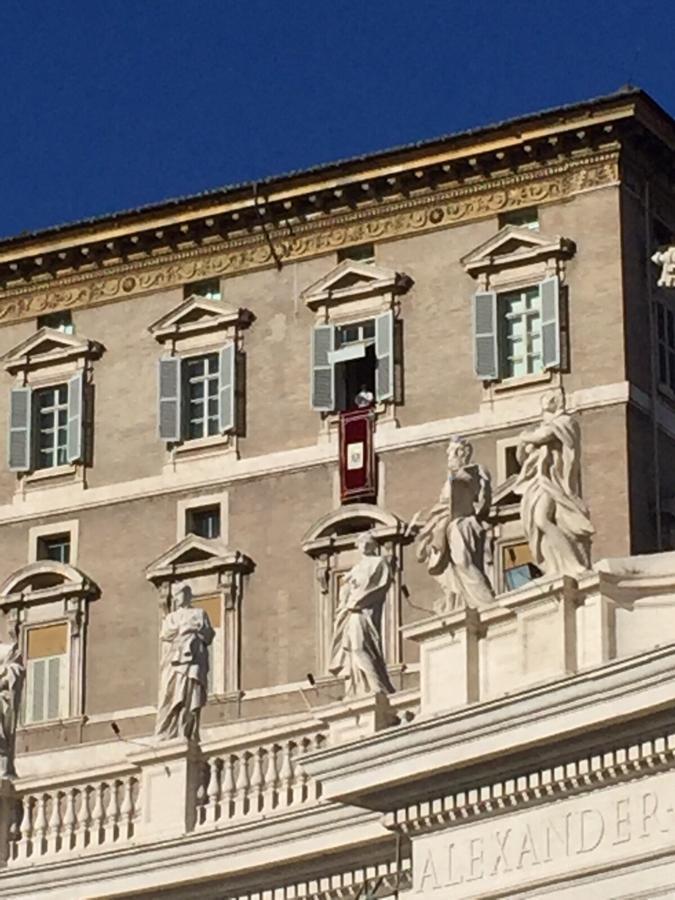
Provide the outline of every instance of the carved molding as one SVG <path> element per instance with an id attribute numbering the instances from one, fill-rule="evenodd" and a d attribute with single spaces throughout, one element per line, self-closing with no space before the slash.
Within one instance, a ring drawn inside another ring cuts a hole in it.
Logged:
<path id="1" fill-rule="evenodd" d="M 342 246 L 427 232 L 522 207 L 559 201 L 578 193 L 619 183 L 619 151 L 611 150 L 536 168 L 517 174 L 511 173 L 432 192 L 419 197 L 372 204 L 364 208 L 287 227 L 268 227 L 266 235 L 258 233 L 163 255 L 161 263 L 154 257 L 108 266 L 103 275 L 100 270 L 55 278 L 49 286 L 16 286 L 0 291 L 0 322 L 13 322 L 56 310 L 79 308 L 102 304 L 145 292 L 174 288 L 188 282 L 271 267 L 276 264 L 268 238 L 279 260 L 287 262 L 335 251 Z"/>

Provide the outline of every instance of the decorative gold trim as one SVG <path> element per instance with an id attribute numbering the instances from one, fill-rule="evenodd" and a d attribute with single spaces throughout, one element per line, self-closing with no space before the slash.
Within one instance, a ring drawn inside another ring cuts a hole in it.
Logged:
<path id="1" fill-rule="evenodd" d="M 619 182 L 619 153 L 613 150 L 538 168 L 525 172 L 481 179 L 469 184 L 385 203 L 374 202 L 367 207 L 341 214 L 327 216 L 292 227 L 268 227 L 267 233 L 280 260 L 288 262 L 331 252 L 342 246 L 376 240 L 386 240 L 435 230 L 526 206 L 555 202 L 583 192 Z M 44 312 L 93 306 L 146 292 L 175 288 L 187 282 L 219 276 L 224 277 L 276 265 L 266 237 L 259 233 L 165 255 L 160 263 L 156 257 L 111 266 L 103 276 L 100 271 L 61 277 L 49 288 L 28 285 L 0 291 L 0 321 L 7 323 L 33 317 Z"/>

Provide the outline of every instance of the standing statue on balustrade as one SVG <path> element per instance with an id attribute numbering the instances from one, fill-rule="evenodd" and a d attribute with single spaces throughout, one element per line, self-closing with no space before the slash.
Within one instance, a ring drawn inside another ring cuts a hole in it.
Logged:
<path id="1" fill-rule="evenodd" d="M 482 466 L 471 461 L 474 450 L 470 442 L 455 436 L 449 443 L 447 452 L 448 472 L 438 501 L 431 509 L 418 512 L 412 519 L 408 532 L 417 536 L 417 560 L 426 564 L 428 570 L 442 588 L 443 596 L 437 612 L 448 612 L 468 607 L 480 609 L 489 607 L 495 600 L 494 593 L 486 573 L 489 559 L 490 529 L 487 519 L 491 503 L 491 481 L 489 472 Z"/>
<path id="2" fill-rule="evenodd" d="M 520 434 L 516 455 L 521 467 L 514 483 L 514 491 L 521 495 L 520 516 L 534 561 L 546 576 L 574 575 L 589 570 L 591 538 L 594 532 L 587 508 L 580 496 L 580 428 L 574 418 L 565 411 L 562 392 L 550 391 L 542 397 L 542 424 Z"/>
<path id="3" fill-rule="evenodd" d="M 389 561 L 379 555 L 379 546 L 371 533 L 367 532 L 359 536 L 356 545 L 362 556 L 348 573 L 343 583 L 343 590 L 335 617 L 330 665 L 329 669 L 334 675 L 346 677 L 346 696 L 357 696 L 377 692 L 391 693 L 395 690 L 389 678 L 382 649 L 381 630 L 382 610 L 392 578 L 392 567 Z"/>
<path id="4" fill-rule="evenodd" d="M 16 727 L 19 713 L 22 689 L 25 677 L 25 670 L 17 642 L 11 643 L 0 643 L 0 778 L 15 777 L 14 765 Z"/>
<path id="5" fill-rule="evenodd" d="M 161 646 L 160 694 L 155 733 L 160 740 L 183 737 L 193 740 L 199 740 L 199 725 L 201 708 L 206 704 L 208 689 L 209 655 L 208 648 L 214 637 L 214 632 L 206 612 L 202 609 L 192 607 L 192 592 L 187 584 L 173 586 L 172 595 L 172 610 L 163 621 L 160 634 Z"/>

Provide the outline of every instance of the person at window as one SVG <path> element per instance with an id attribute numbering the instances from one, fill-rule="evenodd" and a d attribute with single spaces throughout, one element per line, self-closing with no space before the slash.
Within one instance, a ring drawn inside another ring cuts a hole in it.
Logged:
<path id="1" fill-rule="evenodd" d="M 374 404 L 374 393 L 368 389 L 367 385 L 363 384 L 360 389 L 355 398 L 355 406 L 360 409 L 368 408 Z"/>
<path id="2" fill-rule="evenodd" d="M 428 572 L 436 578 L 443 591 L 438 612 L 446 612 L 470 607 L 479 609 L 489 607 L 495 600 L 494 593 L 486 574 L 489 526 L 487 520 L 491 502 L 491 479 L 488 471 L 480 465 L 471 462 L 473 446 L 463 438 L 453 437 L 447 449 L 448 473 L 438 501 L 430 510 L 416 513 L 407 531 L 417 535 L 417 560 L 426 564 Z"/>
<path id="3" fill-rule="evenodd" d="M 199 724 L 201 708 L 206 704 L 208 693 L 209 656 L 208 649 L 215 635 L 207 614 L 203 609 L 192 607 L 192 591 L 188 585 L 182 584 L 173 587 L 173 610 L 165 617 L 161 630 L 162 654 L 160 676 L 160 696 L 155 733 L 160 740 L 182 737 L 195 741 L 199 739 Z"/>
<path id="4" fill-rule="evenodd" d="M 590 545 L 594 529 L 590 520 L 588 510 L 579 493 L 580 430 L 578 423 L 565 410 L 562 392 L 549 391 L 542 398 L 542 421 L 540 425 L 521 434 L 517 450 L 517 458 L 521 468 L 514 484 L 514 491 L 521 496 L 520 515 L 535 565 L 547 576 L 580 574 L 590 568 Z"/>
<path id="5" fill-rule="evenodd" d="M 351 569 L 344 582 L 344 591 L 335 618 L 331 657 L 329 669 L 334 675 L 346 677 L 346 696 L 357 696 L 376 692 L 393 693 L 394 689 L 388 675 L 382 649 L 381 634 L 382 610 L 392 578 L 392 568 L 390 563 L 379 555 L 379 547 L 371 533 L 367 532 L 357 538 L 356 545 L 361 557 Z"/>
<path id="6" fill-rule="evenodd" d="M 16 727 L 21 698 L 21 693 L 25 677 L 25 669 L 17 643 L 0 643 L 0 778 L 15 777 L 14 759 Z"/>

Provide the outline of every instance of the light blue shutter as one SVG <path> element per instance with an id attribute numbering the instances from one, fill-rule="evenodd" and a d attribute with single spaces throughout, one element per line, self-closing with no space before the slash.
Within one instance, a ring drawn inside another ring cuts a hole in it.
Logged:
<path id="1" fill-rule="evenodd" d="M 81 461 L 83 453 L 83 420 L 84 398 L 84 372 L 78 372 L 68 383 L 68 392 L 67 407 L 68 413 L 67 436 L 67 458 L 69 463 Z"/>
<path id="2" fill-rule="evenodd" d="M 542 347 L 542 364 L 545 369 L 559 366 L 561 361 L 560 334 L 560 323 L 559 280 L 556 276 L 540 282 Z"/>
<path id="3" fill-rule="evenodd" d="M 45 660 L 47 667 L 47 704 L 46 719 L 55 719 L 60 717 L 60 680 L 62 657 L 57 656 Z"/>
<path id="4" fill-rule="evenodd" d="M 375 349 L 377 361 L 376 378 L 376 399 L 380 401 L 392 399 L 394 394 L 394 312 L 390 311 L 375 318 Z"/>
<path id="5" fill-rule="evenodd" d="M 499 377 L 498 343 L 497 297 L 495 292 L 477 292 L 474 296 L 474 366 L 477 377 L 483 380 L 493 380 Z"/>
<path id="6" fill-rule="evenodd" d="M 165 441 L 176 442 L 181 439 L 180 415 L 181 409 L 181 359 L 176 357 L 164 357 L 159 360 L 159 437 Z"/>
<path id="7" fill-rule="evenodd" d="M 45 690 L 46 659 L 39 659 L 31 663 L 29 676 L 31 680 L 30 691 L 30 722 L 38 722 L 44 720 L 45 716 L 44 700 Z"/>
<path id="8" fill-rule="evenodd" d="M 30 469 L 31 431 L 31 389 L 27 387 L 20 387 L 11 389 L 11 401 L 9 439 L 9 469 L 13 471 L 26 471 Z"/>
<path id="9" fill-rule="evenodd" d="M 335 349 L 335 328 L 331 325 L 319 325 L 314 328 L 312 339 L 312 409 L 324 411 L 333 411 L 335 406 L 335 384 L 334 367 L 330 360 L 329 354 Z"/>
<path id="10" fill-rule="evenodd" d="M 235 367 L 236 349 L 234 343 L 230 343 L 221 349 L 219 353 L 219 386 L 218 390 L 219 404 L 219 429 L 221 433 L 233 430 L 235 423 Z"/>

